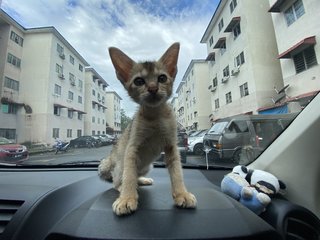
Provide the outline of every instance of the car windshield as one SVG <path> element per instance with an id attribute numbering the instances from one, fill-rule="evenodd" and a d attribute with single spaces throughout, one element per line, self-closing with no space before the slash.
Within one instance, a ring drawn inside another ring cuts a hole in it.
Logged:
<path id="1" fill-rule="evenodd" d="M 110 155 L 113 147 L 118 144 L 127 126 L 131 124 L 138 106 L 128 94 L 125 88 L 130 88 L 118 80 L 119 74 L 115 72 L 108 50 L 111 46 L 119 48 L 135 61 L 141 61 L 159 59 L 167 48 L 176 41 L 180 43 L 177 74 L 167 102 L 172 109 L 178 128 L 178 146 L 183 166 L 194 167 L 231 167 L 235 165 L 251 163 L 263 153 L 291 123 L 319 91 L 319 48 L 315 41 L 319 36 L 319 29 L 308 23 L 308 11 L 313 6 L 305 0 L 283 2 L 273 0 L 245 1 L 229 0 L 151 1 L 135 0 L 113 1 L 77 1 L 73 0 L 61 1 L 37 0 L 31 2 L 22 0 L 1 0 L 0 9 L 0 145 L 17 143 L 23 152 L 8 156 L 8 150 L 0 150 L 0 163 L 8 163 L 23 166 L 82 166 L 99 164 L 100 160 Z M 159 158 L 154 160 L 156 165 L 163 165 L 165 157 L 159 152 Z M 161 86 L 147 91 L 162 92 Z M 161 85 L 164 80 L 159 78 L 157 84 Z M 140 80 L 135 85 L 146 84 Z"/>

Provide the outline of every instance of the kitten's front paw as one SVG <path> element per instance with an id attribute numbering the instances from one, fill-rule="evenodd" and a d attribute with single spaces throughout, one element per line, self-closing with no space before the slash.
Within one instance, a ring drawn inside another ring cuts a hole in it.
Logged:
<path id="1" fill-rule="evenodd" d="M 114 213 L 119 216 L 124 215 L 130 214 L 137 210 L 138 200 L 135 198 L 123 197 L 119 197 L 112 205 Z"/>
<path id="2" fill-rule="evenodd" d="M 197 203 L 197 201 L 195 197 L 192 193 L 186 192 L 182 192 L 184 193 L 174 194 L 173 195 L 174 201 L 176 206 L 178 207 L 185 208 L 195 208 Z"/>

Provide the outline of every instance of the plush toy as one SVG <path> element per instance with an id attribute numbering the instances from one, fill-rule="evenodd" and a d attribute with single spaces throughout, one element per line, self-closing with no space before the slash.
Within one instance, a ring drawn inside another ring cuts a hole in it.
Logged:
<path id="1" fill-rule="evenodd" d="M 260 170 L 254 170 L 250 169 L 245 166 L 238 165 L 234 167 L 231 173 L 227 174 L 224 178 L 221 183 L 221 187 L 222 191 L 240 202 L 251 210 L 257 214 L 261 213 L 265 210 L 267 205 L 271 202 L 271 197 L 278 193 L 281 190 L 285 189 L 286 187 L 284 183 L 276 178 L 273 174 Z"/>
<path id="2" fill-rule="evenodd" d="M 268 172 L 261 170 L 253 170 L 246 167 L 246 166 L 239 165 L 234 167 L 232 172 L 238 174 L 242 177 L 247 180 L 247 181 L 251 186 L 255 187 L 258 192 L 262 192 L 270 196 L 271 197 L 278 193 L 280 190 L 284 190 L 287 186 L 280 180 L 272 174 Z"/>
<path id="3" fill-rule="evenodd" d="M 264 211 L 266 207 L 271 201 L 270 197 L 263 193 L 258 192 L 254 187 L 251 187 L 249 183 L 242 177 L 238 174 L 234 173 L 228 173 L 223 179 L 221 183 L 221 187 L 222 191 L 233 198 L 237 200 L 245 206 L 247 207 L 258 215 Z"/>

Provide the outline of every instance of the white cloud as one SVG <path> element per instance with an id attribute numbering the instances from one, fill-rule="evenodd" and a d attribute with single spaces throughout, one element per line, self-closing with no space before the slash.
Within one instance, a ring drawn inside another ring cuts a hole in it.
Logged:
<path id="1" fill-rule="evenodd" d="M 163 1 L 122 0 L 118 1 L 104 0 L 57 0 L 53 1 L 35 0 L 3 0 L 1 7 L 16 20 L 25 27 L 54 26 L 70 43 L 108 83 L 112 89 L 116 91 L 123 98 L 122 106 L 130 117 L 136 108 L 115 76 L 108 54 L 108 47 L 115 46 L 121 49 L 135 60 L 157 60 L 173 42 L 179 41 L 181 45 L 178 67 L 179 71 L 176 80 L 175 87 L 177 87 L 189 63 L 193 59 L 206 57 L 206 46 L 199 42 L 219 1 L 189 0 Z"/>

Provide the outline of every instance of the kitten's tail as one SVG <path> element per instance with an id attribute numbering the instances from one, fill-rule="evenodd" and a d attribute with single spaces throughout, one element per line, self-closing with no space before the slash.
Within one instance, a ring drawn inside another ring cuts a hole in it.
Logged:
<path id="1" fill-rule="evenodd" d="M 112 182 L 112 176 L 111 171 L 113 170 L 114 166 L 112 162 L 110 157 L 107 158 L 102 160 L 99 165 L 98 168 L 98 174 L 101 179 L 110 182 Z"/>

